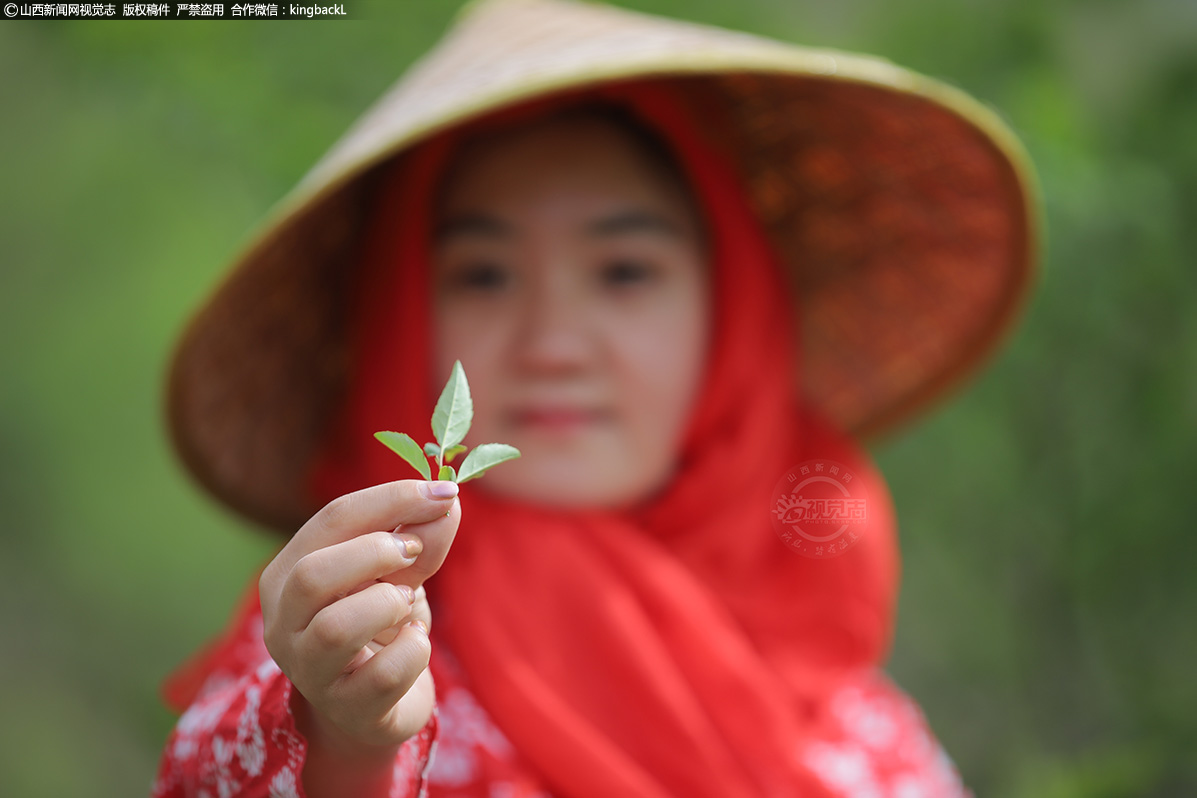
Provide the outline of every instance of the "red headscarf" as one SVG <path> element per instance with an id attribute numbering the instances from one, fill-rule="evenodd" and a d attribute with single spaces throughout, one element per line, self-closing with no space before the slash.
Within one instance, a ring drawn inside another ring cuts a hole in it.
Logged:
<path id="1" fill-rule="evenodd" d="M 799 762 L 803 742 L 820 731 L 823 698 L 837 680 L 878 664 L 889 646 L 898 566 L 887 487 L 864 452 L 806 407 L 796 389 L 795 313 L 780 271 L 734 172 L 664 89 L 641 84 L 600 88 L 593 94 L 629 107 L 674 148 L 708 221 L 713 269 L 713 330 L 704 381 L 684 436 L 678 469 L 667 489 L 632 511 L 555 509 L 503 500 L 466 484 L 461 488 L 462 521 L 453 549 L 429 587 L 436 623 L 433 645 L 442 640 L 462 663 L 480 702 L 556 793 L 565 796 L 815 796 L 827 794 Z M 357 374 L 313 481 L 322 499 L 388 480 L 411 477 L 410 469 L 371 437 L 378 429 L 425 430 L 435 396 L 447 375 L 430 374 L 429 262 L 430 198 L 461 131 L 453 131 L 424 145 L 391 174 L 376 207 L 358 310 Z M 773 486 L 789 468 L 810 458 L 832 458 L 856 472 L 869 497 L 869 524 L 858 543 L 836 558 L 814 559 L 795 554 L 779 540 L 770 518 Z M 542 101 L 497 115 L 502 122 L 539 113 L 563 101 Z"/>

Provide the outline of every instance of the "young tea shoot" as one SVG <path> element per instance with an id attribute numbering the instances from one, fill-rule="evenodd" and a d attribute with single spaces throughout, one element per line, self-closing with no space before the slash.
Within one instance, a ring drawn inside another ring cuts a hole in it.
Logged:
<path id="1" fill-rule="evenodd" d="M 473 406 L 466 375 L 460 361 L 455 361 L 451 374 L 434 409 L 431 424 L 435 442 L 425 443 L 422 449 L 408 434 L 389 431 L 376 432 L 375 437 L 413 467 L 427 480 L 440 479 L 462 483 L 484 475 L 487 470 L 500 463 L 520 457 L 518 449 L 506 444 L 488 443 L 475 446 L 465 457 L 457 470 L 450 463 L 469 448 L 462 444 L 472 422 Z"/>

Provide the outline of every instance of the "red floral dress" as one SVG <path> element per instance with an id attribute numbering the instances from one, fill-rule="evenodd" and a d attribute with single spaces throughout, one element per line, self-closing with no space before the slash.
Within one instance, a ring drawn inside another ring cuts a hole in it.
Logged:
<path id="1" fill-rule="evenodd" d="M 256 594 L 241 609 L 225 636 L 202 657 L 202 686 L 167 740 L 152 792 L 154 798 L 300 798 L 305 795 L 301 777 L 307 743 L 296 728 L 290 707 L 292 685 L 268 654 L 263 642 L 261 613 Z M 807 747 L 803 760 L 833 793 L 850 798 L 969 798 L 954 767 L 931 734 L 918 707 L 878 670 L 848 681 L 828 698 L 827 711 L 839 732 Z M 439 696 L 432 717 L 421 731 L 401 746 L 395 761 L 391 798 L 553 798 L 473 696 L 465 676 L 450 652 L 435 640 L 430 666 Z"/>

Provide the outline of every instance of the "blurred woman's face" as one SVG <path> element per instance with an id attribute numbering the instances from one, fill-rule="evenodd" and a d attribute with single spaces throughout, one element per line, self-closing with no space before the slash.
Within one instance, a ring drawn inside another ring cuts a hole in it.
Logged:
<path id="1" fill-rule="evenodd" d="M 442 385 L 455 359 L 463 361 L 474 399 L 475 414 L 467 445 L 498 441 L 519 447 L 523 457 L 490 471 L 477 485 L 493 493 L 537 503 L 576 506 L 627 506 L 651 495 L 668 481 L 674 469 L 683 428 L 703 374 L 708 334 L 708 287 L 702 230 L 686 188 L 621 127 L 599 117 L 586 116 L 542 122 L 466 148 L 450 168 L 439 195 L 433 244 L 435 311 L 434 384 Z"/>

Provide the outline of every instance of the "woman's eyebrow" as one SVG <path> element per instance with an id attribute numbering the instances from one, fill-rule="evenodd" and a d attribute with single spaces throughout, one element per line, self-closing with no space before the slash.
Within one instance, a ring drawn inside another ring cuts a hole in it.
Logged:
<path id="1" fill-rule="evenodd" d="M 617 212 L 590 223 L 585 230 L 588 235 L 598 237 L 644 232 L 662 233 L 671 236 L 679 236 L 683 234 L 681 227 L 674 221 L 658 213 L 637 209 Z M 441 244 L 452 238 L 465 237 L 500 238 L 509 237 L 513 231 L 511 225 L 496 217 L 478 212 L 466 212 L 449 217 L 438 224 L 434 231 L 434 242 Z"/>
<path id="2" fill-rule="evenodd" d="M 677 223 L 663 215 L 643 210 L 629 210 L 616 213 L 596 221 L 588 226 L 588 234 L 595 236 L 605 236 L 641 232 L 657 232 L 672 236 L 681 236 L 683 231 Z"/>
<path id="3" fill-rule="evenodd" d="M 511 234 L 511 226 L 496 217 L 476 212 L 468 212 L 449 217 L 435 226 L 434 239 L 437 243 L 442 243 L 451 238 L 472 236 L 490 238 L 502 238 Z"/>

